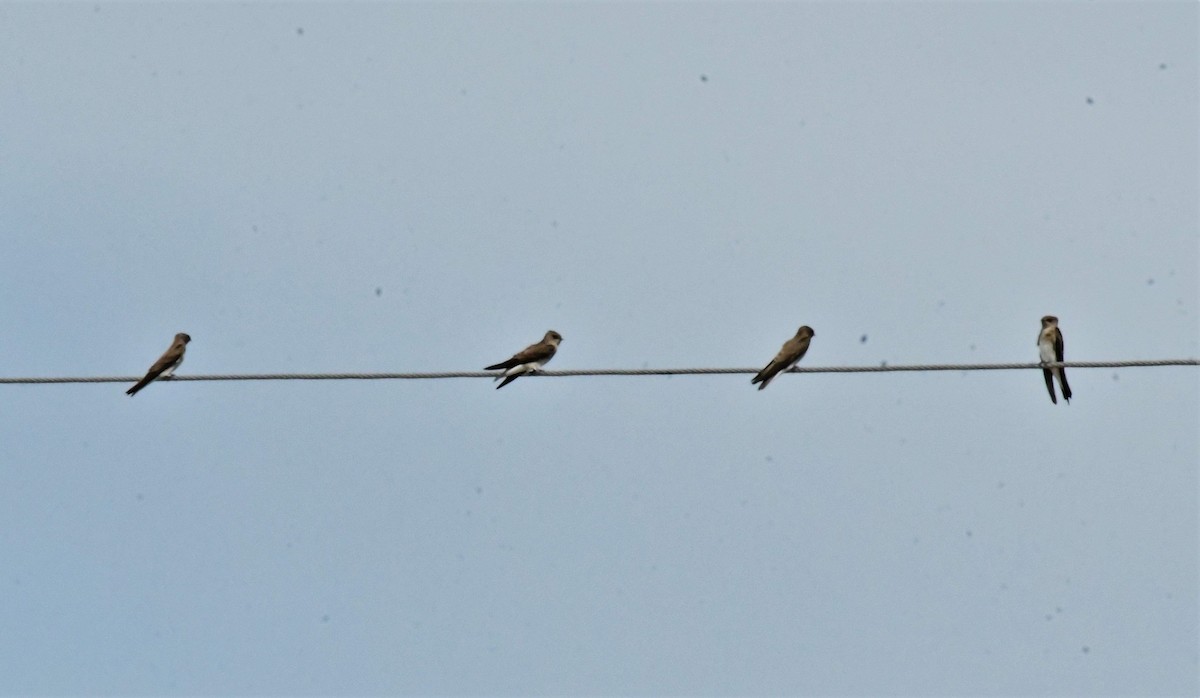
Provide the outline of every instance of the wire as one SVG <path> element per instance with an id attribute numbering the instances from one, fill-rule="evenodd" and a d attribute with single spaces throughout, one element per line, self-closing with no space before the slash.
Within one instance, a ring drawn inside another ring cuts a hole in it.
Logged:
<path id="1" fill-rule="evenodd" d="M 1148 360 L 1095 362 L 969 364 L 878 365 L 874 366 L 797 367 L 785 372 L 792 373 L 864 373 L 897 372 L 1012 370 L 1024 370 L 1061 367 L 1066 368 L 1120 368 L 1178 366 L 1200 366 L 1200 359 Z M 458 371 L 453 372 L 399 373 L 325 373 L 188 375 L 160 378 L 159 381 L 255 381 L 278 380 L 408 380 L 462 378 L 495 378 L 501 373 L 493 371 Z M 654 376 L 732 374 L 757 374 L 758 368 L 649 368 L 645 369 L 609 369 L 549 370 L 527 375 L 534 377 L 612 376 Z M 133 383 L 141 379 L 141 375 L 129 377 L 34 377 L 0 378 L 0 384 Z"/>

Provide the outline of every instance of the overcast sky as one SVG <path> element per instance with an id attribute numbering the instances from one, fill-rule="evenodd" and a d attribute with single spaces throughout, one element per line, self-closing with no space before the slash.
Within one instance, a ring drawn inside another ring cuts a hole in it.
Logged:
<path id="1" fill-rule="evenodd" d="M 1035 361 L 1040 316 L 1059 315 L 1069 361 L 1200 357 L 1197 11 L 1196 3 L 402 3 L 6 3 L 0 13 L 0 376 L 141 375 L 179 331 L 193 336 L 181 373 L 479 370 L 556 330 L 566 338 L 550 368 L 762 367 L 801 323 L 817 332 L 803 366 Z M 1074 369 L 1072 404 L 1051 405 L 1039 371 L 783 375 L 759 393 L 745 376 L 524 378 L 497 392 L 488 380 L 156 383 L 130 399 L 119 384 L 0 386 L 0 694 L 372 694 L 1195 695 L 1200 689 L 1198 533 L 1200 370 L 1186 368 Z"/>

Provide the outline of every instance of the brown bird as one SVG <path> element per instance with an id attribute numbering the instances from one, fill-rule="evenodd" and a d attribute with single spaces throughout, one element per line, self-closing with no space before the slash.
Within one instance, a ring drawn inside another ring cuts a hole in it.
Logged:
<path id="1" fill-rule="evenodd" d="M 496 389 L 500 389 L 521 375 L 540 371 L 543 365 L 552 359 L 563 338 L 557 331 L 549 330 L 541 342 L 531 345 L 505 361 L 485 367 L 485 370 L 504 370 L 502 374 L 498 375 L 496 379 L 504 379 Z"/>
<path id="2" fill-rule="evenodd" d="M 186 346 L 191 339 L 187 333 L 177 333 L 172 344 L 152 366 L 143 378 L 127 391 L 128 395 L 133 396 L 151 382 L 160 377 L 171 376 L 183 360 Z"/>
<path id="3" fill-rule="evenodd" d="M 752 379 L 752 384 L 760 383 L 758 390 L 763 390 L 776 375 L 795 366 L 808 350 L 811 339 L 815 334 L 812 328 L 806 325 L 800 327 L 794 337 L 786 341 L 774 359 Z"/>
<path id="4" fill-rule="evenodd" d="M 1062 334 L 1058 326 L 1058 317 L 1047 315 L 1041 319 L 1042 328 L 1037 339 L 1040 361 L 1044 363 L 1064 361 L 1064 344 Z M 1044 378 L 1052 403 L 1057 404 L 1053 380 L 1057 378 L 1064 399 L 1069 403 L 1072 396 L 1072 392 L 1067 381 L 1064 368 L 1043 368 Z"/>

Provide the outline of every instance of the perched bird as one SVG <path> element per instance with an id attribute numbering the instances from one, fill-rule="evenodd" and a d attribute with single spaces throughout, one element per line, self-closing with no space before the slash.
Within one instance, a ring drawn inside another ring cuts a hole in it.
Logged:
<path id="1" fill-rule="evenodd" d="M 517 353 L 505 361 L 485 367 L 485 370 L 504 370 L 496 379 L 504 378 L 497 389 L 501 388 L 521 375 L 540 371 L 543 365 L 552 359 L 563 338 L 558 332 L 550 330 L 545 335 L 541 342 L 532 345 Z"/>
<path id="2" fill-rule="evenodd" d="M 774 359 L 751 380 L 752 384 L 759 383 L 759 390 L 763 390 L 777 374 L 795 366 L 808 350 L 811 339 L 815 334 L 812 328 L 806 325 L 800 327 L 794 337 L 786 341 Z"/>
<path id="3" fill-rule="evenodd" d="M 172 344 L 152 366 L 143 378 L 127 391 L 128 395 L 133 396 L 151 382 L 160 377 L 171 376 L 183 361 L 186 345 L 192 340 L 187 333 L 177 333 Z"/>
<path id="4" fill-rule="evenodd" d="M 1058 325 L 1058 317 L 1047 315 L 1041 319 L 1042 328 L 1037 339 L 1040 361 L 1044 363 L 1064 361 L 1064 346 L 1063 337 Z M 1072 396 L 1072 392 L 1067 381 L 1064 368 L 1043 368 L 1044 378 L 1052 403 L 1057 404 L 1053 380 L 1057 378 L 1063 398 L 1069 403 Z"/>

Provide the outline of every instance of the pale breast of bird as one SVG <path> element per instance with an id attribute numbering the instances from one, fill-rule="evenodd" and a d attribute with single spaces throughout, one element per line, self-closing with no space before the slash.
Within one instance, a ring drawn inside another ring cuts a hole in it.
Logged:
<path id="1" fill-rule="evenodd" d="M 1042 336 L 1039 341 L 1039 355 L 1042 362 L 1055 362 L 1057 359 L 1053 340 L 1047 336 Z"/>

